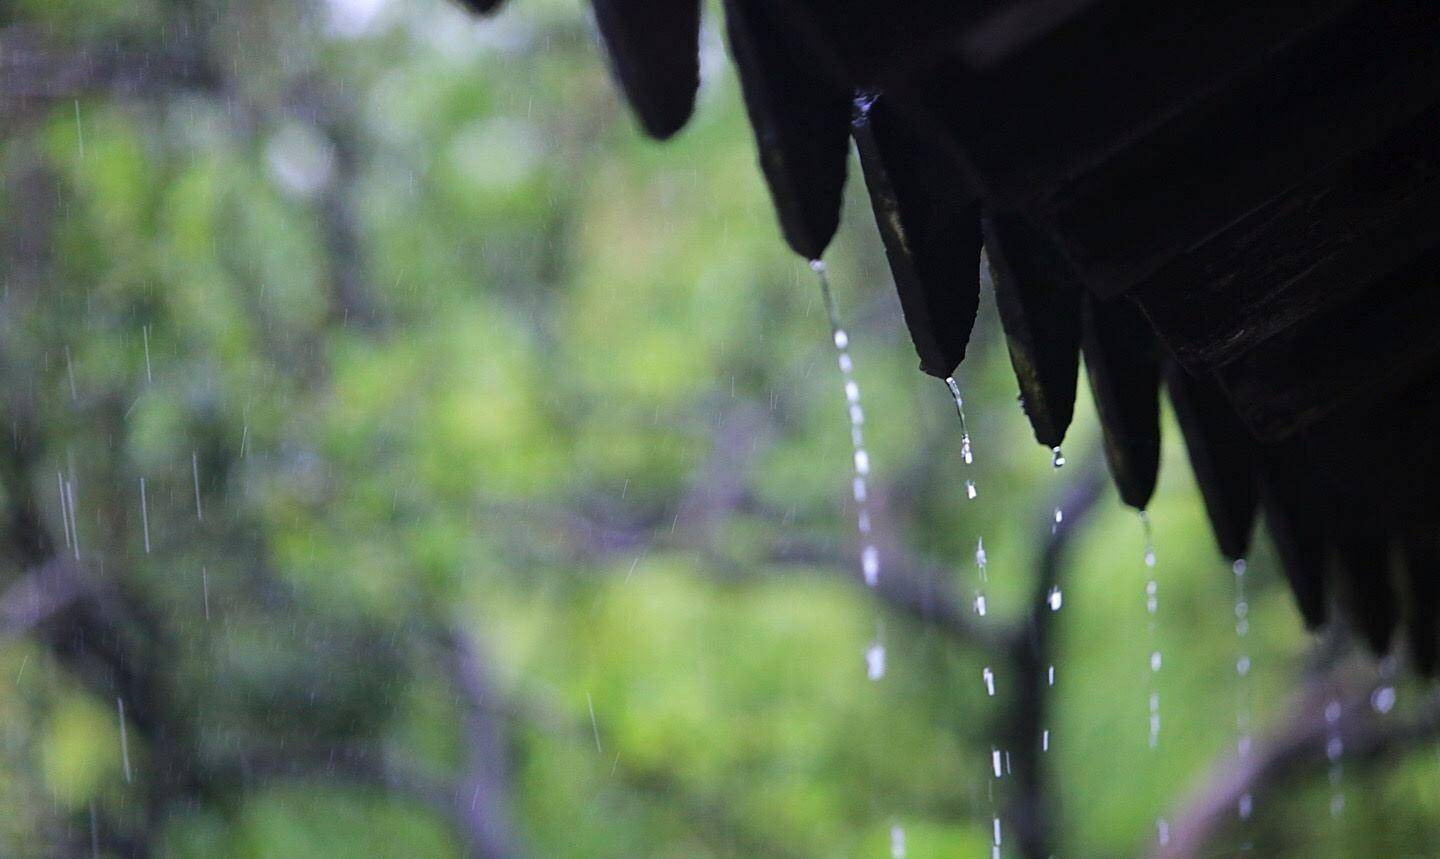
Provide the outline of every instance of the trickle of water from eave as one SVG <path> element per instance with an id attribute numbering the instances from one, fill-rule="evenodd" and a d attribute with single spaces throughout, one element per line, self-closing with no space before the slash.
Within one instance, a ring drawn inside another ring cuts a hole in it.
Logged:
<path id="1" fill-rule="evenodd" d="M 1343 708 L 1338 698 L 1332 698 L 1326 704 L 1324 714 L 1326 725 L 1326 755 L 1328 763 L 1327 777 L 1331 787 L 1330 810 L 1331 817 L 1337 817 L 1343 812 L 1345 805 L 1345 795 L 1343 789 L 1343 758 L 1345 747 L 1341 725 Z"/>
<path id="2" fill-rule="evenodd" d="M 964 400 L 957 381 L 952 376 L 948 376 L 944 381 L 952 397 L 961 427 L 961 447 L 960 451 L 962 463 L 967 467 L 973 465 L 973 447 L 964 408 Z M 978 496 L 978 489 L 974 480 L 966 477 L 964 484 L 968 500 L 975 500 Z"/>
<path id="3" fill-rule="evenodd" d="M 1248 762 L 1252 746 L 1251 721 L 1251 684 L 1249 680 L 1251 661 L 1246 644 L 1249 628 L 1249 608 L 1246 590 L 1247 562 L 1242 557 L 1232 563 L 1235 586 L 1234 612 L 1237 643 L 1236 673 L 1237 677 L 1235 714 L 1237 734 L 1237 755 L 1243 767 Z M 1247 791 L 1240 796 L 1237 802 L 1237 815 L 1242 822 L 1247 821 L 1253 813 L 1253 795 Z"/>
<path id="4" fill-rule="evenodd" d="M 1045 597 L 1045 604 L 1052 613 L 1058 613 L 1063 605 L 1063 593 L 1058 582 L 1051 586 Z M 1059 445 L 1051 448 L 1051 469 L 1057 472 L 1066 465 L 1067 461 Z M 1053 511 L 1051 519 L 1051 536 L 1055 538 L 1064 520 L 1064 510 L 1058 504 Z M 1041 751 L 1048 752 L 1050 731 L 1042 726 Z M 1046 686 L 1054 686 L 1054 664 L 1046 667 Z"/>
<path id="5" fill-rule="evenodd" d="M 872 542 L 868 484 L 871 464 L 863 433 L 865 419 L 860 388 L 854 374 L 854 363 L 849 351 L 850 337 L 840 321 L 836 304 L 830 287 L 826 265 L 822 260 L 816 259 L 808 263 L 817 278 L 840 369 L 850 427 L 853 466 L 852 495 L 856 504 L 857 529 L 861 540 L 861 573 L 866 586 L 873 589 L 878 587 L 882 570 L 878 547 Z M 872 681 L 882 680 L 886 672 L 885 647 L 881 637 L 877 615 L 877 635 L 865 651 L 866 675 Z"/>
<path id="6" fill-rule="evenodd" d="M 1144 538 L 1143 562 L 1147 570 L 1147 580 L 1145 586 L 1147 619 L 1147 637 L 1149 645 L 1147 706 L 1148 710 L 1148 726 L 1147 743 L 1152 752 L 1157 752 L 1161 726 L 1161 701 L 1158 683 L 1158 675 L 1164 661 L 1158 643 L 1158 583 L 1155 572 L 1157 560 L 1151 522 L 1147 513 L 1142 509 L 1138 514 L 1142 527 Z M 1157 842 L 1162 846 L 1168 844 L 1170 831 L 1168 820 L 1162 816 L 1156 819 Z"/>

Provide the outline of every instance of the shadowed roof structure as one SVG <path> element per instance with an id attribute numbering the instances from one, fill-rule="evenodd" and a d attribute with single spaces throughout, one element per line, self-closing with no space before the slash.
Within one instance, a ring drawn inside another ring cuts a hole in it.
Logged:
<path id="1" fill-rule="evenodd" d="M 1440 4 L 1317 0 L 1281 4 L 1196 0 L 1167 3 L 1073 0 L 724 0 L 725 27 L 783 236 L 801 257 L 820 258 L 836 229 L 852 138 L 923 372 L 945 379 L 962 362 L 978 304 L 980 267 L 988 266 L 1027 416 L 1041 445 L 1059 446 L 1071 420 L 1082 353 L 1103 426 L 1107 459 L 1124 503 L 1143 510 L 1153 492 L 1159 461 L 1159 394 L 1169 391 L 1221 552 L 1239 559 L 1262 509 L 1306 625 L 1317 628 L 1337 613 L 1380 653 L 1403 626 L 1415 664 L 1433 675 L 1440 646 L 1440 467 L 1432 434 L 1440 415 L 1440 277 Z M 664 139 L 681 128 L 692 112 L 698 80 L 698 0 L 592 0 L 615 75 L 647 134 Z M 490 12 L 499 0 L 467 0 L 467 5 Z"/>

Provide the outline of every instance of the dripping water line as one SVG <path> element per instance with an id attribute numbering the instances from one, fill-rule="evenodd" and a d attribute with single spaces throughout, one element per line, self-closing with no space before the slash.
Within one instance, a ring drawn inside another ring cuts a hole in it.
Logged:
<path id="1" fill-rule="evenodd" d="M 865 418 L 859 385 L 855 377 L 848 333 L 842 324 L 829 282 L 827 268 L 822 259 L 809 260 L 809 266 L 816 275 L 840 370 L 850 426 L 853 471 L 852 494 L 856 507 L 856 521 L 861 545 L 860 560 L 863 583 L 873 592 L 880 584 L 881 562 L 878 548 L 873 540 L 868 479 L 871 467 L 868 451 L 865 446 L 863 431 Z M 874 609 L 875 635 L 864 653 L 867 678 L 873 683 L 883 679 L 887 670 L 883 627 L 879 608 L 877 604 Z M 903 827 L 896 823 L 891 826 L 891 857 L 903 857 L 905 853 L 905 835 Z"/>
<path id="2" fill-rule="evenodd" d="M 1345 747 L 1341 724 L 1343 709 L 1341 702 L 1338 697 L 1332 697 L 1327 702 L 1324 709 L 1324 717 L 1326 725 L 1326 756 L 1328 764 L 1327 777 L 1331 791 L 1329 809 L 1332 818 L 1338 818 L 1344 810 L 1346 800 L 1343 785 L 1343 758 Z"/>
<path id="3" fill-rule="evenodd" d="M 1236 670 L 1236 702 L 1235 713 L 1237 736 L 1237 755 L 1242 766 L 1248 764 L 1252 748 L 1252 725 L 1251 682 L 1249 678 L 1252 665 L 1247 645 L 1247 638 L 1249 630 L 1249 608 L 1246 585 L 1247 563 L 1244 558 L 1236 558 L 1231 566 L 1235 584 L 1234 610 L 1237 647 Z M 1242 823 L 1249 820 L 1253 811 L 1253 794 L 1246 790 L 1237 801 L 1237 816 Z"/>
<path id="4" fill-rule="evenodd" d="M 1002 843 L 1002 823 L 996 796 L 996 786 L 1007 770 L 1008 754 L 992 743 L 990 762 L 990 780 L 987 785 L 990 803 L 992 836 L 991 859 L 1000 859 Z M 963 394 L 957 381 L 952 374 L 943 380 L 953 400 L 961 431 L 961 460 L 966 469 L 973 467 L 974 461 L 972 441 L 966 417 Z M 981 536 L 977 541 L 975 556 L 977 579 L 973 607 L 978 617 L 984 619 L 988 612 L 985 588 L 988 581 L 988 556 Z M 996 675 L 991 666 L 987 665 L 982 668 L 981 678 L 987 699 L 996 697 Z M 974 479 L 967 477 L 964 482 L 967 499 L 973 501 L 978 497 L 978 490 Z"/>
<path id="5" fill-rule="evenodd" d="M 961 429 L 961 458 L 964 465 L 968 467 L 973 465 L 973 447 L 964 408 L 964 399 L 958 383 L 952 375 L 945 378 L 944 382 L 953 400 L 960 423 Z M 966 478 L 964 484 L 968 500 L 975 500 L 979 494 L 975 481 L 971 478 Z"/>
<path id="6" fill-rule="evenodd" d="M 1149 645 L 1149 662 L 1147 703 L 1148 707 L 1148 745 L 1153 754 L 1158 754 L 1158 749 L 1161 724 L 1161 707 L 1158 675 L 1162 665 L 1162 656 L 1158 644 L 1158 581 L 1155 573 L 1156 559 L 1152 524 L 1147 512 L 1142 509 L 1138 514 L 1142 527 L 1144 538 L 1143 562 L 1147 570 L 1147 580 L 1145 584 L 1147 620 L 1147 638 Z M 1156 819 L 1157 842 L 1163 847 L 1169 843 L 1169 822 L 1163 815 Z"/>

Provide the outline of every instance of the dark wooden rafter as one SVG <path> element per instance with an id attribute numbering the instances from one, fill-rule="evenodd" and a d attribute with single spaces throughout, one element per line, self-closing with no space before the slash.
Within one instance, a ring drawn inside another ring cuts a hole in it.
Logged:
<path id="1" fill-rule="evenodd" d="M 840 84 L 824 67 L 824 60 L 810 55 L 787 27 L 781 7 L 766 0 L 725 0 L 726 23 L 748 114 L 756 137 L 760 164 L 775 203 L 783 235 L 791 247 L 805 259 L 819 259 L 838 227 L 848 151 L 853 89 Z"/>
<path id="2" fill-rule="evenodd" d="M 1073 414 L 1076 393 L 1082 325 L 1083 290 L 1067 263 L 1054 249 L 1047 237 L 1018 216 L 991 214 L 982 219 L 988 261 L 998 309 L 1014 370 L 1020 387 L 1022 406 L 1040 445 L 1056 448 L 1062 443 Z"/>
<path id="3" fill-rule="evenodd" d="M 1139 510 L 1145 510 L 1155 489 L 1160 461 L 1160 393 L 1162 370 L 1162 351 L 1152 330 L 1132 301 L 1124 298 L 1102 301 L 1086 294 L 1084 298 L 1082 351 L 1093 397 L 1100 418 L 1107 462 L 1123 502 Z"/>
<path id="4" fill-rule="evenodd" d="M 896 283 L 904 318 L 920 360 L 921 370 L 942 380 L 952 375 L 963 360 L 979 305 L 979 263 L 982 243 L 979 202 L 970 194 L 952 164 L 881 97 L 861 94 L 857 99 L 852 129 L 875 218 Z"/>
<path id="5" fill-rule="evenodd" d="M 656 3 L 651 0 L 592 0 L 597 26 L 607 47 L 615 76 L 646 133 L 658 139 L 669 138 L 686 124 L 693 110 L 699 83 L 699 42 L 701 7 L 700 0 L 674 0 Z"/>

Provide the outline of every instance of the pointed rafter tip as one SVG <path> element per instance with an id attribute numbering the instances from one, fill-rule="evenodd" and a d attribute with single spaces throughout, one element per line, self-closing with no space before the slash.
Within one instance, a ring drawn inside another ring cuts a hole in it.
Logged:
<path id="1" fill-rule="evenodd" d="M 592 0 L 597 25 L 608 52 L 614 74 L 646 133 L 657 139 L 666 139 L 681 129 L 692 114 L 699 85 L 699 39 L 701 8 L 699 0 L 674 0 L 659 4 L 642 0 Z"/>
<path id="2" fill-rule="evenodd" d="M 1390 541 L 1387 535 L 1371 531 L 1356 530 L 1335 535 L 1333 559 L 1337 589 L 1347 618 L 1374 654 L 1381 657 L 1389 651 L 1393 634 L 1398 622 L 1398 608 L 1391 575 L 1393 567 Z"/>
<path id="3" fill-rule="evenodd" d="M 1325 526 L 1323 517 L 1314 502 L 1315 494 L 1279 451 L 1272 451 L 1264 458 L 1261 488 L 1267 526 L 1279 554 L 1282 570 L 1290 586 L 1306 628 L 1313 632 L 1320 629 L 1328 619 L 1328 596 L 1326 582 Z"/>
<path id="4" fill-rule="evenodd" d="M 826 75 L 806 52 L 776 5 L 764 0 L 725 0 L 726 25 L 747 111 L 756 138 L 760 162 L 787 243 L 806 260 L 820 258 L 838 227 L 846 168 L 851 107 L 851 92 Z"/>
<path id="5" fill-rule="evenodd" d="M 1072 417 L 1077 388 L 1081 334 L 1081 304 L 1083 289 L 1070 266 L 1048 237 L 1018 216 L 989 214 L 982 219 L 985 250 L 999 313 L 1025 411 L 1039 443 L 1053 450 L 1061 445 Z"/>
<path id="6" fill-rule="evenodd" d="M 863 92 L 855 97 L 852 131 L 876 221 L 897 288 L 904 318 L 920 361 L 921 370 L 941 380 L 951 377 L 965 356 L 979 304 L 979 264 L 982 241 L 978 203 L 966 189 L 947 156 L 914 129 L 879 95 Z"/>
<path id="7" fill-rule="evenodd" d="M 1435 677 L 1440 666 L 1440 594 L 1440 537 L 1426 530 L 1416 530 L 1406 535 L 1402 545 L 1402 556 L 1405 574 L 1404 580 L 1408 593 L 1406 622 L 1410 652 L 1418 669 L 1427 676 Z"/>
<path id="8" fill-rule="evenodd" d="M 1097 300 L 1087 294 L 1084 299 L 1082 353 L 1101 425 L 1107 462 L 1123 503 L 1141 511 L 1147 507 L 1156 486 L 1160 457 L 1159 393 L 1161 382 L 1161 352 L 1152 330 L 1135 304 L 1127 299 Z"/>
<path id="9" fill-rule="evenodd" d="M 1235 560 L 1247 554 L 1259 501 L 1259 490 L 1257 477 L 1258 449 L 1217 382 L 1210 377 L 1194 377 L 1174 362 L 1168 362 L 1165 369 L 1167 389 L 1186 444 L 1195 477 L 1220 550 L 1228 559 Z"/>

